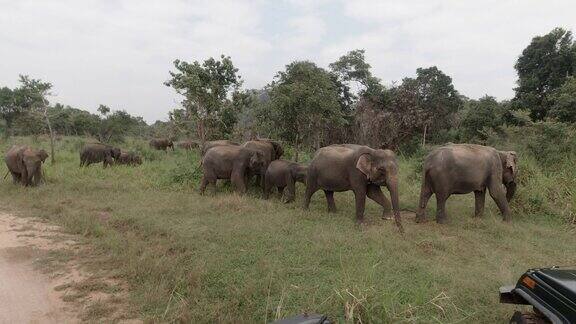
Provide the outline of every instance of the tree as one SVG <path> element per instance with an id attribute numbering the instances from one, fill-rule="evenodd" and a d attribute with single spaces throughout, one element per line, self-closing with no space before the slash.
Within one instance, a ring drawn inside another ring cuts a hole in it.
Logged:
<path id="1" fill-rule="evenodd" d="M 237 74 L 238 69 L 234 67 L 231 58 L 226 56 L 222 55 L 219 61 L 212 58 L 205 60 L 202 64 L 197 61 L 190 63 L 179 60 L 174 61 L 176 72 L 169 71 L 171 79 L 165 82 L 165 85 L 174 88 L 176 92 L 184 96 L 182 103 L 183 107 L 187 110 L 190 116 L 195 121 L 197 134 L 201 142 L 206 141 L 207 137 L 214 133 L 220 122 L 220 113 L 223 108 L 228 96 L 231 91 L 238 88 L 241 84 L 241 77 Z"/>
<path id="2" fill-rule="evenodd" d="M 50 91 L 52 87 L 52 84 L 48 82 L 44 82 L 39 79 L 32 79 L 28 76 L 24 75 L 19 76 L 20 87 L 14 90 L 15 104 L 19 107 L 20 111 L 25 111 L 32 114 L 36 112 L 44 114 L 43 115 L 50 134 L 51 156 L 51 163 L 55 164 L 54 135 L 48 113 L 48 101 L 46 97 L 50 95 Z"/>
<path id="3" fill-rule="evenodd" d="M 365 50 L 358 49 L 349 52 L 345 55 L 341 56 L 338 60 L 330 64 L 329 68 L 336 78 L 336 82 L 339 87 L 340 91 L 341 100 L 346 111 L 351 111 L 354 103 L 360 98 L 365 98 L 369 97 L 373 100 L 378 100 L 384 93 L 384 88 L 381 84 L 379 79 L 373 76 L 370 70 L 372 66 L 365 61 Z M 353 91 L 352 84 L 356 84 L 356 91 Z"/>
<path id="4" fill-rule="evenodd" d="M 5 136 L 8 136 L 14 120 L 17 116 L 19 112 L 18 106 L 16 106 L 14 98 L 14 93 L 10 88 L 6 87 L 2 87 L 0 90 L 0 118 L 4 120 L 5 122 L 6 131 L 4 133 Z"/>
<path id="5" fill-rule="evenodd" d="M 538 36 L 533 38 L 529 46 L 524 49 L 515 66 L 518 76 L 517 82 L 518 86 L 515 90 L 516 94 L 514 101 L 516 108 L 525 109 L 529 109 L 532 120 L 543 120 L 546 116 L 551 107 L 552 103 L 549 97 L 552 93 L 564 83 L 567 77 L 576 74 L 576 44 L 573 40 L 572 33 L 561 28 L 556 28 L 549 33 L 543 36 Z"/>
<path id="6" fill-rule="evenodd" d="M 297 154 L 301 146 L 305 141 L 317 148 L 322 144 L 324 130 L 329 126 L 336 127 L 345 123 L 344 115 L 340 107 L 338 90 L 329 72 L 308 61 L 296 61 L 286 66 L 286 70 L 278 72 L 270 87 L 270 98 L 269 113 L 265 115 L 269 119 L 274 128 L 274 132 L 278 137 L 295 145 Z"/>
<path id="7" fill-rule="evenodd" d="M 97 109 L 98 112 L 104 116 L 105 116 L 112 110 L 107 106 L 102 104 L 101 103 Z"/>
<path id="8" fill-rule="evenodd" d="M 466 102 L 461 123 L 461 127 L 466 140 L 470 140 L 475 138 L 486 141 L 487 137 L 486 130 L 496 131 L 500 131 L 500 126 L 504 123 L 503 118 L 505 111 L 501 104 L 493 97 L 487 95 L 477 100 L 470 100 Z"/>
<path id="9" fill-rule="evenodd" d="M 550 115 L 558 120 L 562 122 L 569 122 L 573 123 L 576 122 L 576 77 L 569 77 L 564 84 L 552 93 L 550 97 L 551 106 L 550 111 Z"/>

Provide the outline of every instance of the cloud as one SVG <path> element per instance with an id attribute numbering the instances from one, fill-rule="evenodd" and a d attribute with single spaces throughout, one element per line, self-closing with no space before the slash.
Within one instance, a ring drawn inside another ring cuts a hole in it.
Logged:
<path id="1" fill-rule="evenodd" d="M 239 69 L 247 88 L 261 87 L 271 81 L 275 73 L 293 60 L 308 59 L 325 66 L 350 50 L 364 47 L 368 61 L 373 65 L 375 75 L 388 82 L 414 75 L 416 68 L 436 65 L 453 78 L 456 88 L 469 97 L 479 97 L 486 93 L 503 98 L 511 98 L 516 77 L 513 67 L 515 60 L 533 36 L 547 33 L 557 25 L 576 31 L 576 2 L 560 0 L 490 0 L 480 1 L 430 0 L 394 1 L 390 0 L 288 0 L 271 2 L 260 0 L 227 0 L 217 1 L 183 0 L 151 1 L 139 0 L 86 0 L 82 1 L 0 0 L 0 85 L 15 86 L 20 73 L 52 82 L 57 96 L 51 100 L 94 111 L 100 103 L 144 117 L 148 121 L 166 119 L 168 111 L 177 106 L 180 99 L 172 90 L 163 85 L 174 59 L 203 60 L 211 56 L 230 55 Z"/>

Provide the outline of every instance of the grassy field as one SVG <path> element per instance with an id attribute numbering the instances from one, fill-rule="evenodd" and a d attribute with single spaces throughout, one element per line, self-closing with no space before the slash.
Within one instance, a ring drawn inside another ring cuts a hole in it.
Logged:
<path id="1" fill-rule="evenodd" d="M 468 322 L 496 323 L 507 321 L 514 307 L 498 304 L 498 287 L 512 283 L 529 267 L 576 264 L 576 237 L 573 222 L 575 169 L 543 171 L 531 157 L 520 154 L 521 179 L 517 197 L 513 203 L 513 223 L 504 225 L 492 200 L 488 197 L 485 218 L 473 220 L 473 195 L 451 197 L 448 204 L 449 225 L 415 224 L 412 219 L 419 193 L 419 158 L 401 158 L 400 198 L 406 232 L 402 236 L 391 222 L 379 220 L 380 208 L 372 201 L 367 202 L 366 214 L 369 226 L 355 227 L 352 193 L 335 193 L 338 214 L 327 214 L 324 196 L 316 193 L 309 211 L 300 209 L 303 187 L 298 187 L 297 200 L 292 204 L 282 204 L 277 197 L 265 202 L 254 188 L 245 196 L 236 195 L 225 185 L 220 185 L 215 196 L 200 196 L 196 189 L 200 176 L 197 152 L 151 152 L 144 141 L 130 141 L 121 146 L 141 151 L 146 162 L 136 168 L 120 166 L 104 169 L 99 165 L 80 169 L 78 153 L 85 139 L 65 138 L 57 143 L 57 165 L 45 164 L 47 183 L 37 188 L 13 186 L 9 177 L 0 183 L 0 201 L 4 210 L 47 219 L 82 237 L 94 247 L 93 266 L 108 270 L 130 283 L 131 300 L 143 318 L 156 321 L 260 323 L 306 311 L 324 313 L 338 322 L 440 322 L 445 323 Z M 28 138 L 12 138 L 1 143 L 2 152 L 14 142 L 46 147 L 48 143 Z M 435 203 L 432 199 L 427 213 L 433 220 Z M 3 176 L 7 169 L 2 164 L 0 171 Z"/>

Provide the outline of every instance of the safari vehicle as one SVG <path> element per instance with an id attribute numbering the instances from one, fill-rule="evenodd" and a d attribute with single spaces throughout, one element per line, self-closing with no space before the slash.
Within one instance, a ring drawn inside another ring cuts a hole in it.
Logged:
<path id="1" fill-rule="evenodd" d="M 521 276 L 515 286 L 500 287 L 500 302 L 510 304 L 531 305 L 534 311 L 530 312 L 515 311 L 509 323 L 576 323 L 576 270 L 562 269 L 558 267 L 535 269 L 529 270 Z"/>

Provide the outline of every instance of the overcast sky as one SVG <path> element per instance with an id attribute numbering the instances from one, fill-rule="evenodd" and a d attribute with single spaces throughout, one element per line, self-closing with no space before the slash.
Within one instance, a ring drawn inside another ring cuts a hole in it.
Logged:
<path id="1" fill-rule="evenodd" d="M 94 112 L 100 103 L 144 117 L 148 122 L 167 119 L 167 112 L 177 106 L 180 99 L 171 89 L 163 85 L 175 58 L 192 61 L 222 54 L 230 55 L 244 80 L 244 88 L 259 88 L 270 82 L 276 73 L 292 60 L 309 59 L 324 67 L 352 49 L 365 49 L 368 62 L 372 65 L 374 74 L 387 84 L 415 74 L 416 68 L 435 65 L 453 78 L 456 89 L 468 97 L 475 98 L 488 94 L 504 99 L 512 97 L 516 78 L 513 66 L 518 56 L 534 36 L 545 34 L 558 25 L 576 32 L 576 0 L 349 0 L 221 1 L 69 0 L 59 1 L 0 0 L 0 86 L 15 87 L 19 73 L 53 82 L 55 96 L 50 99 Z"/>

